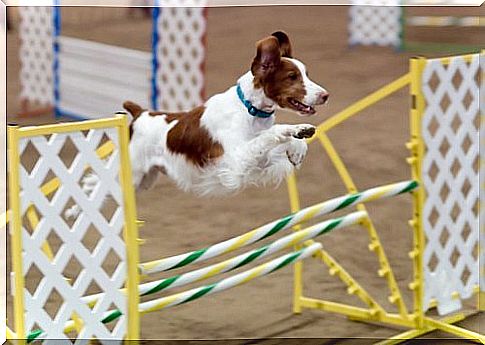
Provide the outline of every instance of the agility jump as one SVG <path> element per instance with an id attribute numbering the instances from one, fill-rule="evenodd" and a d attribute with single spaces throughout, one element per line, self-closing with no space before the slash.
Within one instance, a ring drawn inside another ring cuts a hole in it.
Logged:
<path id="1" fill-rule="evenodd" d="M 410 72 L 331 118 L 318 128 L 317 137 L 335 165 L 350 194 L 299 210 L 296 180 L 294 176 L 288 180 L 293 213 L 242 235 L 196 251 L 139 264 L 136 213 L 127 152 L 128 132 L 126 119 L 122 117 L 48 126 L 9 129 L 10 165 L 12 169 L 9 175 L 10 209 L 7 218 L 11 225 L 15 321 L 13 330 L 8 333 L 10 339 L 27 338 L 29 342 L 41 339 L 89 338 L 108 339 L 139 339 L 139 314 L 175 306 L 236 286 L 295 263 L 295 312 L 301 312 L 303 308 L 312 308 L 341 313 L 360 320 L 377 321 L 405 327 L 411 330 L 390 339 L 387 343 L 395 343 L 438 329 L 467 338 L 483 341 L 484 336 L 450 324 L 465 318 L 461 312 L 438 320 L 425 316 L 425 311 L 435 305 L 448 311 L 461 310 L 454 296 L 467 297 L 470 290 L 477 292 L 478 274 L 473 273 L 463 293 L 452 291 L 450 296 L 436 291 L 426 292 L 429 281 L 426 276 L 432 274 L 425 260 L 425 254 L 436 243 L 426 243 L 423 211 L 427 213 L 425 192 L 430 190 L 424 169 L 430 149 L 422 135 L 423 116 L 434 117 L 431 107 L 436 103 L 425 85 L 431 73 L 429 67 L 444 73 L 459 69 L 475 76 L 479 56 L 475 55 L 432 60 L 412 59 Z M 413 180 L 375 188 L 359 193 L 346 168 L 326 134 L 332 128 L 371 104 L 409 84 L 414 101 L 411 116 L 411 139 L 407 146 L 413 154 L 408 161 L 411 166 Z M 409 286 L 414 294 L 413 313 L 407 311 L 375 227 L 365 209 L 364 202 L 400 194 L 412 192 L 415 215 L 410 222 L 414 235 L 414 247 L 410 253 L 415 273 Z M 349 225 L 362 225 L 372 238 L 368 248 L 377 254 L 381 267 L 378 274 L 386 279 L 391 291 L 389 300 L 398 306 L 399 313 L 389 313 L 334 259 L 313 238 Z M 331 274 L 340 278 L 348 287 L 347 291 L 363 300 L 370 308 L 362 308 L 340 303 L 304 297 L 301 284 L 301 260 L 313 255 L 327 265 Z M 303 224 L 312 219 L 354 205 L 358 211 L 339 218 L 329 219 L 231 259 L 190 272 L 140 284 L 140 280 L 153 273 L 176 269 L 230 252 Z M 141 303 L 139 298 L 209 278 L 221 273 L 232 271 L 291 246 L 298 247 L 294 251 L 249 270 L 211 284 Z M 103 182 L 101 188 L 88 199 L 77 183 L 88 165 L 97 172 Z M 94 219 L 97 229 L 102 235 L 95 250 L 91 254 L 79 243 L 90 224 L 88 219 Z M 73 255 L 82 257 L 83 273 L 72 283 L 63 276 L 65 266 Z M 45 312 L 43 303 L 54 288 L 64 299 L 56 317 L 52 318 Z M 83 206 L 84 212 L 69 226 L 61 217 L 71 198 Z M 57 156 L 63 143 L 68 139 L 75 144 L 79 152 L 69 167 Z M 38 162 L 30 171 L 20 163 L 24 149 L 32 144 L 40 154 Z M 107 217 L 104 210 L 95 209 L 107 193 L 113 195 L 117 206 L 115 212 Z M 119 256 L 110 280 L 102 266 L 107 252 L 112 249 Z M 30 269 L 35 264 L 44 277 L 33 292 L 27 289 Z M 53 230 L 64 244 L 54 255 L 44 244 Z M 93 279 L 104 290 L 90 295 L 84 293 Z M 464 73 L 464 84 L 472 89 L 474 78 Z M 477 143 L 473 141 L 469 155 L 478 154 Z M 48 171 L 53 171 L 57 178 L 46 179 Z M 462 123 L 468 123 L 467 114 L 462 114 Z M 452 66 L 444 72 L 441 65 Z M 455 137 L 446 132 L 451 143 Z M 479 241 L 475 233 L 469 239 Z M 472 188 L 471 197 L 478 197 Z"/>

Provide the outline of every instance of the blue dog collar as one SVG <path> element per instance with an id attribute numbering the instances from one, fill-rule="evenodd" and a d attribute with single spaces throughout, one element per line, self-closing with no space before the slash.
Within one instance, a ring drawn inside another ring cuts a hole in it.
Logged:
<path id="1" fill-rule="evenodd" d="M 239 98 L 244 105 L 247 109 L 249 114 L 256 117 L 263 118 L 267 118 L 273 115 L 275 111 L 271 112 L 266 112 L 262 110 L 258 109 L 251 104 L 251 102 L 245 99 L 241 88 L 239 84 L 237 84 L 237 94 Z"/>

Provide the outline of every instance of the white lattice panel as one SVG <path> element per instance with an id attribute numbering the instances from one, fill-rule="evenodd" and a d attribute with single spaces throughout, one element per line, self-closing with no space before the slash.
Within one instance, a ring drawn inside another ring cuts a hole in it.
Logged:
<path id="1" fill-rule="evenodd" d="M 445 314 L 461 308 L 460 298 L 469 298 L 473 293 L 474 286 L 478 284 L 478 220 L 479 186 L 478 182 L 479 150 L 479 109 L 478 88 L 479 58 L 477 53 L 470 64 L 460 57 L 452 58 L 447 66 L 438 59 L 428 61 L 423 73 L 422 88 L 426 104 L 422 125 L 425 153 L 422 170 L 426 198 L 423 215 L 424 227 L 427 242 L 424 253 L 425 294 L 424 299 L 425 310 L 433 298 L 437 301 L 439 314 Z M 452 297 L 456 291 L 460 296 Z"/>
<path id="2" fill-rule="evenodd" d="M 121 187 L 118 182 L 119 168 L 119 150 L 115 150 L 107 160 L 100 160 L 95 152 L 102 142 L 110 140 L 118 147 L 117 128 L 89 130 L 86 134 L 79 132 L 54 134 L 49 137 L 41 136 L 20 139 L 21 165 L 20 170 L 21 192 L 21 215 L 25 214 L 29 205 L 33 205 L 40 221 L 34 228 L 24 215 L 22 222 L 23 268 L 26 285 L 24 292 L 25 308 L 25 328 L 27 333 L 39 329 L 47 333 L 42 337 L 54 342 L 58 339 L 68 339 L 63 330 L 66 322 L 76 315 L 84 324 L 77 334 L 68 335 L 80 342 L 84 339 L 96 338 L 105 343 L 109 340 L 122 339 L 126 332 L 126 296 L 118 290 L 124 286 L 126 279 L 126 250 L 122 235 L 124 224 Z M 80 187 L 87 165 L 101 180 L 91 193 L 85 193 Z M 46 197 L 39 188 L 53 177 L 60 178 L 61 186 L 52 196 Z M 105 293 L 92 309 L 78 301 L 82 295 L 101 292 Z M 124 314 L 113 324 L 106 325 L 101 322 L 107 310 L 118 309 Z M 74 219 L 65 218 L 64 211 L 74 204 L 80 205 L 81 213 Z M 41 247 L 48 243 L 54 254 L 54 261 L 50 260 Z M 102 203 L 108 196 L 113 200 L 109 203 Z"/>
<path id="3" fill-rule="evenodd" d="M 205 47 L 206 19 L 204 7 L 161 7 L 157 25 L 159 39 L 155 49 L 158 62 L 158 67 L 156 75 L 157 89 L 156 108 L 172 111 L 186 110 L 203 103 L 204 81 L 204 74 L 203 67 L 205 59 Z M 205 0 L 179 1 L 162 1 L 164 6 L 178 5 L 201 6 L 205 5 Z"/>
<path id="4" fill-rule="evenodd" d="M 21 87 L 20 96 L 21 100 L 28 102 L 30 106 L 48 106 L 53 104 L 53 26 L 52 7 L 30 6 L 19 7 L 20 22 L 19 29 L 20 43 L 19 54 L 21 64 L 20 75 L 20 83 Z"/>
<path id="5" fill-rule="evenodd" d="M 60 113 L 76 117 L 94 119 L 109 116 L 121 109 L 124 101 L 130 100 L 140 104 L 146 108 L 149 104 L 150 99 L 151 53 L 63 36 L 59 36 L 59 86 L 60 92 L 57 106 Z"/>
<path id="6" fill-rule="evenodd" d="M 399 6 L 399 0 L 390 0 L 385 2 L 389 6 L 376 6 L 384 4 L 382 0 L 354 0 L 353 3 L 357 3 L 360 5 L 351 5 L 349 12 L 349 45 L 356 45 L 358 44 L 363 45 L 395 46 L 396 47 L 400 46 L 401 22 L 402 9 Z"/>

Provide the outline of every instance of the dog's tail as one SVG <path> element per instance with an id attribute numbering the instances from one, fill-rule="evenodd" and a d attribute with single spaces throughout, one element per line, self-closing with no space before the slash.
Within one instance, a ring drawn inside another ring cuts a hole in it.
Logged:
<path id="1" fill-rule="evenodd" d="M 129 117 L 129 123 L 131 124 L 135 120 L 146 110 L 142 108 L 142 107 L 135 103 L 131 101 L 125 101 L 123 104 L 123 108 L 127 111 L 118 111 L 114 114 L 119 114 L 128 115 Z"/>
<path id="2" fill-rule="evenodd" d="M 129 122 L 132 122 L 138 118 L 146 109 L 144 109 L 139 105 L 131 101 L 125 101 L 123 104 L 123 108 L 128 111 L 128 112 L 132 117 L 131 121 Z"/>

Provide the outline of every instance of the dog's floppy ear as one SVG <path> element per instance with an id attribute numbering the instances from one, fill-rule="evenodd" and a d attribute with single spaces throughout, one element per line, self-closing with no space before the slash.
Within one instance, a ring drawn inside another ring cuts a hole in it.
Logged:
<path id="1" fill-rule="evenodd" d="M 277 31 L 273 33 L 272 32 L 272 36 L 276 37 L 278 40 L 280 47 L 281 56 L 284 57 L 292 58 L 292 48 L 290 40 L 288 36 L 285 32 L 281 31 Z"/>
<path id="2" fill-rule="evenodd" d="M 257 50 L 257 54 L 252 63 L 251 70 L 253 74 L 257 80 L 264 80 L 267 76 L 273 72 L 280 63 L 281 59 L 281 55 L 279 43 L 277 38 L 273 36 L 270 36 L 261 40 L 256 43 Z"/>

